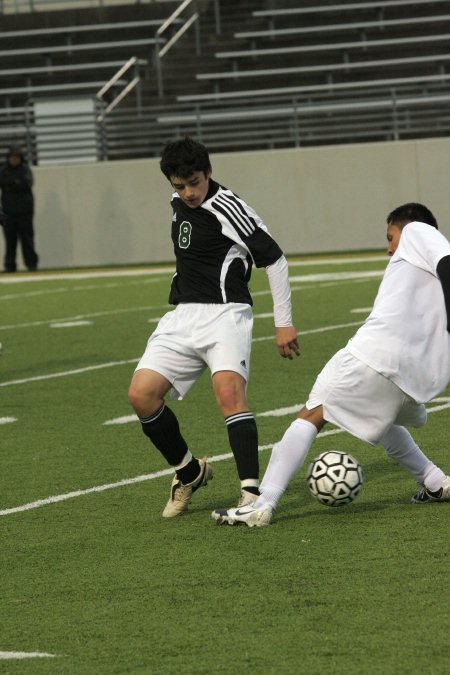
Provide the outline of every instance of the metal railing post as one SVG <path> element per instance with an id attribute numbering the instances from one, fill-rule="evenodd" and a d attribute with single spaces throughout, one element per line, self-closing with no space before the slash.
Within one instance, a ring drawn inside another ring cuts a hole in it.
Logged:
<path id="1" fill-rule="evenodd" d="M 214 0 L 215 25 L 215 30 L 217 35 L 221 35 L 221 21 L 220 4 L 220 0 Z"/>
<path id="2" fill-rule="evenodd" d="M 98 158 L 102 161 L 108 161 L 108 151 L 107 134 L 104 111 L 104 103 L 100 100 L 96 98 L 95 101 L 95 116 L 96 132 L 97 152 Z"/>
<path id="3" fill-rule="evenodd" d="M 200 25 L 200 21 L 196 19 L 194 26 L 195 33 L 196 55 L 199 56 L 201 55 L 201 44 Z M 199 15 L 197 4 L 198 3 L 194 0 L 194 8 L 195 14 Z"/>
<path id="4" fill-rule="evenodd" d="M 394 138 L 395 142 L 399 140 L 398 116 L 397 100 L 395 88 L 391 90 L 392 110 L 392 126 Z"/>
<path id="5" fill-rule="evenodd" d="M 157 86 L 158 94 L 159 98 L 162 98 L 164 94 L 163 80 L 162 73 L 162 68 L 160 52 L 160 39 L 157 33 L 155 37 L 156 41 L 154 51 L 154 61 L 156 73 Z"/>
<path id="6" fill-rule="evenodd" d="M 25 133 L 26 137 L 25 139 L 27 156 L 32 164 L 37 164 L 37 159 L 36 152 L 33 141 L 33 103 L 32 99 L 28 99 L 25 105 Z"/>
<path id="7" fill-rule="evenodd" d="M 138 78 L 138 83 L 135 89 L 136 95 L 136 104 L 138 116 L 142 116 L 142 84 L 139 75 L 139 67 L 137 62 L 134 67 L 134 79 Z"/>

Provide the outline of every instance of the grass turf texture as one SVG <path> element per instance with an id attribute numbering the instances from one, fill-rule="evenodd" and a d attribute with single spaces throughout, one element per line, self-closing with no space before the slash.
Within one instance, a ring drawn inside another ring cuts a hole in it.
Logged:
<path id="1" fill-rule="evenodd" d="M 78 675 L 204 673 L 312 674 L 321 673 L 448 673 L 450 650 L 448 606 L 448 504 L 418 506 L 408 503 L 416 484 L 381 451 L 344 434 L 318 437 L 310 456 L 334 447 L 351 452 L 363 466 L 366 481 L 355 503 L 335 510 L 314 502 L 305 485 L 306 464 L 292 481 L 269 528 L 217 527 L 210 518 L 211 509 L 236 503 L 239 491 L 233 459 L 214 462 L 215 480 L 195 494 L 188 516 L 167 520 L 160 517 L 169 492 L 170 475 L 73 498 L 1 517 L 2 563 L 2 621 L 0 651 L 47 652 L 57 657 L 0 660 L 0 673 Z M 132 414 L 126 397 L 133 368 L 159 315 L 165 312 L 170 274 L 153 270 L 150 275 L 63 279 L 47 278 L 0 284 L 1 398 L 0 417 L 16 417 L 18 421 L 1 425 L 1 510 L 166 469 L 165 462 L 143 436 L 137 423 L 104 426 L 105 421 Z M 256 318 L 249 398 L 258 423 L 261 447 L 276 442 L 295 415 L 265 416 L 260 414 L 302 403 L 323 363 L 354 333 L 356 326 L 328 329 L 364 320 L 378 287 L 379 277 L 345 278 L 342 273 L 382 270 L 386 260 L 351 261 L 338 265 L 332 257 L 325 265 L 313 258 L 307 265 L 290 267 L 296 324 L 300 333 L 302 358 L 291 363 L 279 358 L 274 344 L 272 318 Z M 225 426 L 213 401 L 208 374 L 203 376 L 183 403 L 172 403 L 192 450 L 212 457 L 229 453 Z M 437 463 L 449 470 L 447 447 L 448 409 L 432 413 L 425 428 L 414 436 Z M 265 273 L 256 271 L 252 280 L 256 316 L 272 311 Z M 51 323 L 76 319 L 93 323 L 55 329 Z M 338 279 L 320 276 L 311 282 L 298 277 L 339 273 Z M 263 471 L 271 453 L 267 448 L 260 456 Z"/>

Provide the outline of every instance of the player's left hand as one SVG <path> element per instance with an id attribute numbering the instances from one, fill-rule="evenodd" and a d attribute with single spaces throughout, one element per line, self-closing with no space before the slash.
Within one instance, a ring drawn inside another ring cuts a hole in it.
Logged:
<path id="1" fill-rule="evenodd" d="M 287 327 L 276 327 L 276 342 L 280 355 L 284 358 L 292 360 L 294 352 L 298 356 L 300 356 L 300 350 L 297 336 L 297 332 L 294 326 L 289 326 Z"/>

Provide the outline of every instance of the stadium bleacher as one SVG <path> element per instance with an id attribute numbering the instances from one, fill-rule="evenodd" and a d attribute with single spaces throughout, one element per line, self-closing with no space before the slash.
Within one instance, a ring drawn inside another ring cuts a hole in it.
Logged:
<path id="1" fill-rule="evenodd" d="M 99 158 L 108 159 L 158 155 L 163 138 L 180 133 L 192 133 L 207 142 L 214 152 L 246 147 L 255 149 L 449 135 L 450 129 L 448 109 L 449 85 L 450 0 L 376 0 L 337 2 L 332 0 L 306 5 L 298 0 L 197 0 L 110 5 L 105 0 L 97 7 L 50 10 L 3 15 L 0 36 L 1 75 L 0 134 L 5 140 L 17 136 L 17 129 L 33 138 L 33 103 L 43 97 L 94 96 L 130 57 L 136 57 L 134 69 L 114 82 L 103 102 L 107 106 L 120 90 L 128 92 L 108 114 L 100 117 L 103 152 Z M 173 30 L 161 31 L 170 15 L 174 15 Z M 183 24 L 182 10 L 191 18 Z"/>

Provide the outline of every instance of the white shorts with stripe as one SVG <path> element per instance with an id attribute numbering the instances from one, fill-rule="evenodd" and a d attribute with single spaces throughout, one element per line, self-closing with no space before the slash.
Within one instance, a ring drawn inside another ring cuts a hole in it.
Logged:
<path id="1" fill-rule="evenodd" d="M 393 423 L 404 426 L 421 427 L 426 423 L 427 415 L 425 405 L 415 401 L 388 379 L 352 355 L 345 347 L 335 354 L 328 362 L 318 376 L 305 406 L 310 410 L 322 404 L 324 419 L 338 426 L 374 446 Z"/>
<path id="2" fill-rule="evenodd" d="M 146 349 L 135 370 L 146 368 L 153 370 L 164 376 L 172 384 L 171 399 L 183 398 L 208 366 L 212 375 L 216 372 L 226 370 L 239 373 L 248 382 L 253 322 L 253 313 L 249 304 L 239 303 L 215 304 L 191 303 L 182 303 L 162 317 L 148 341 Z"/>

